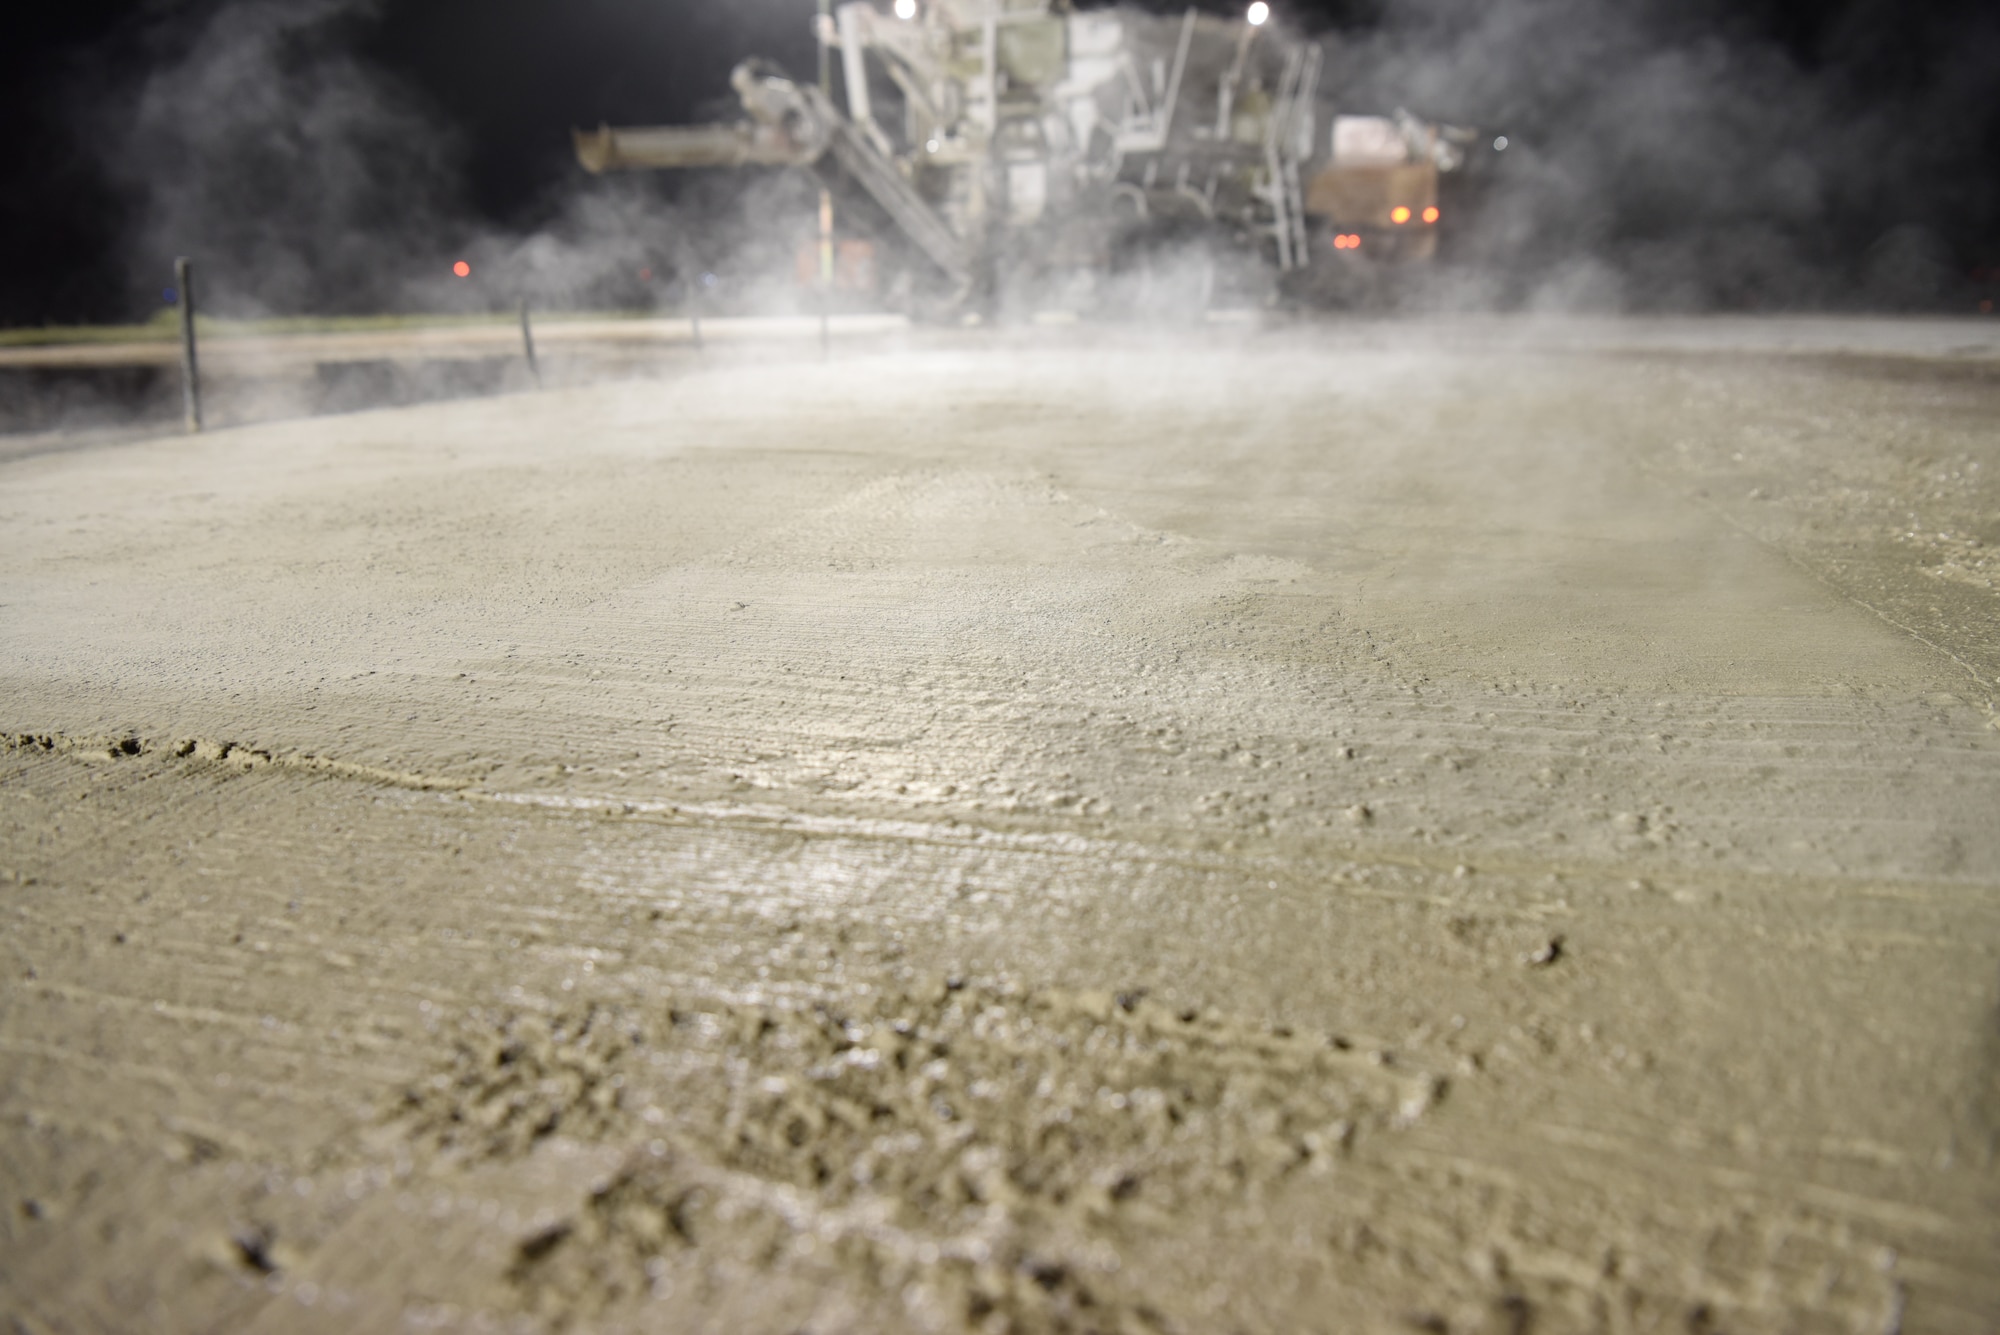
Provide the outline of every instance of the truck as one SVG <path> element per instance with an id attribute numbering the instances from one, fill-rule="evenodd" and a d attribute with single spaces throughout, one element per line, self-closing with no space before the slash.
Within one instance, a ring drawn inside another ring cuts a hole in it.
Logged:
<path id="1" fill-rule="evenodd" d="M 730 76 L 743 118 L 714 124 L 576 130 L 575 153 L 587 171 L 785 166 L 813 172 L 822 186 L 820 253 L 831 257 L 836 210 L 844 232 L 872 247 L 870 272 L 889 304 L 939 317 L 1026 308 L 1150 314 L 1273 300 L 1284 294 L 1354 294 L 1357 275 L 1430 260 L 1437 248 L 1440 175 L 1460 168 L 1474 131 L 1423 121 L 1401 109 L 1386 115 L 1343 115 L 1322 89 L 1323 49 L 1278 24 L 1264 0 L 1231 19 L 1194 10 L 1167 16 L 1125 6 L 1080 10 L 1055 0 L 850 0 L 821 13 L 822 79 L 801 82 L 762 60 L 744 62 Z M 837 65 L 843 98 L 836 103 L 828 73 Z"/>

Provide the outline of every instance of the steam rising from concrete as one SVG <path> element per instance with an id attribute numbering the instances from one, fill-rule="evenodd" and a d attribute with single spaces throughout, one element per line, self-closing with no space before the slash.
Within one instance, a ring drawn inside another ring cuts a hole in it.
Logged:
<path id="1" fill-rule="evenodd" d="M 705 181 L 671 195 L 659 178 L 561 179 L 535 210 L 536 224 L 509 229 L 482 219 L 466 198 L 464 141 L 409 83 L 364 58 L 362 40 L 377 7 L 365 0 L 232 0 L 191 30 L 154 33 L 163 61 L 121 107 L 109 167 L 141 204 L 130 256 L 135 291 L 150 292 L 175 253 L 204 260 L 209 306 L 234 315 L 488 309 L 526 298 L 538 305 L 641 308 L 685 301 L 697 283 L 709 299 L 769 304 L 786 286 L 756 280 L 772 274 L 788 281 L 788 225 L 803 217 L 799 183 L 769 178 Z M 470 280 L 452 274 L 458 260 L 471 264 Z M 717 270 L 739 280 L 717 292 Z"/>
<path id="2" fill-rule="evenodd" d="M 1377 30 L 1329 44 L 1329 84 L 1346 96 L 1491 128 L 1511 141 L 1477 226 L 1464 235 L 1456 280 L 1442 296 L 1457 304 L 1696 310 L 1719 307 L 1934 306 L 1957 275 L 1940 223 L 1953 217 L 1990 217 L 1996 199 L 1990 183 L 1965 171 L 1969 150 L 1993 115 L 1990 91 L 2000 76 L 2000 22 L 1969 14 L 1961 34 L 1907 15 L 1890 34 L 1857 32 L 1871 9 L 1855 4 L 1835 30 L 1826 70 L 1810 73 L 1770 43 L 1728 38 L 1716 24 L 1692 32 L 1672 6 L 1615 4 L 1604 0 L 1394 0 Z M 1933 84 L 1898 101 L 1860 105 L 1852 78 L 1857 46 L 1873 37 L 1931 59 Z"/>
<path id="3" fill-rule="evenodd" d="M 1873 9 L 1854 7 L 1824 72 L 1806 71 L 1771 43 L 1674 18 L 1675 8 L 1591 0 L 1390 0 L 1372 25 L 1326 34 L 1328 88 L 1342 111 L 1386 111 L 1398 106 L 1510 137 L 1460 208 L 1447 261 L 1405 288 L 1401 300 L 1420 309 L 1642 309 L 1931 307 L 1947 297 L 1971 259 L 1954 253 L 1942 216 L 1991 217 L 1995 187 L 1958 169 L 1994 115 L 1981 91 L 2000 77 L 2000 20 L 1971 13 L 1959 41 L 1934 26 L 1904 44 L 1935 67 L 1932 88 L 1873 106 L 1843 82 Z M 219 310 L 359 311 L 497 306 L 523 295 L 543 304 L 649 306 L 672 300 L 703 273 L 766 281 L 738 305 L 786 305 L 793 233 L 806 227 L 800 181 L 558 178 L 531 225 L 503 229 L 481 221 L 461 186 L 467 144 L 412 88 L 360 54 L 378 8 L 367 0 L 233 0 L 189 28 L 157 33 L 158 65 L 126 102 L 110 165 L 143 204 L 131 251 L 135 292 L 151 292 L 172 253 L 203 257 Z M 806 13 L 758 3 L 701 25 L 758 23 L 803 28 Z M 689 52 L 662 54 L 663 77 L 689 79 Z M 473 261 L 473 282 L 448 277 L 453 258 Z M 722 67 L 700 75 L 722 87 Z"/>
<path id="4" fill-rule="evenodd" d="M 148 76 L 131 104 L 127 136 L 113 147 L 112 168 L 141 198 L 140 231 L 133 254 L 141 290 L 176 252 L 197 257 L 214 303 L 235 313 L 396 309 L 413 261 L 444 237 L 456 211 L 457 144 L 398 83 L 363 64 L 352 51 L 357 7 L 342 0 L 290 0 L 277 4 L 240 0 L 215 12 L 192 34 L 157 32 L 154 41 L 177 56 Z"/>

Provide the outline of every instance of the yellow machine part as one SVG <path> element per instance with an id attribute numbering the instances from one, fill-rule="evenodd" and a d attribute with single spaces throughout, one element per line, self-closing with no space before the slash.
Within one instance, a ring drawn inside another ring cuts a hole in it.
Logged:
<path id="1" fill-rule="evenodd" d="M 1396 207 L 1408 208 L 1415 219 L 1437 203 L 1438 170 L 1432 163 L 1391 166 L 1328 167 L 1311 177 L 1305 195 L 1305 211 L 1310 215 L 1324 216 L 1338 226 L 1385 227 L 1396 225 L 1392 216 Z"/>
<path id="2" fill-rule="evenodd" d="M 1436 250 L 1436 234 L 1438 171 L 1433 163 L 1386 166 L 1332 166 L 1313 175 L 1306 185 L 1305 213 L 1327 220 L 1334 229 L 1365 229 L 1376 239 L 1365 247 L 1370 253 L 1403 259 L 1428 259 Z M 1380 247 L 1384 239 L 1393 243 L 1385 253 Z"/>

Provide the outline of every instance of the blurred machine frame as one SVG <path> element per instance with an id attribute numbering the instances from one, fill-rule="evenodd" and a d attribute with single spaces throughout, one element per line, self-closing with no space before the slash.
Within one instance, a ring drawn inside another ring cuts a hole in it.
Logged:
<path id="1" fill-rule="evenodd" d="M 1065 0 L 897 0 L 893 13 L 853 0 L 823 17 L 817 37 L 838 58 L 845 104 L 756 60 L 736 67 L 731 80 L 747 119 L 717 124 L 576 131 L 576 154 L 590 170 L 764 166 L 808 168 L 839 199 L 843 229 L 878 245 L 884 298 L 913 311 L 942 314 L 1026 303 L 1079 310 L 1201 308 L 1217 300 L 1353 292 L 1359 271 L 1432 258 L 1436 250 L 1439 174 L 1460 168 L 1475 132 L 1410 117 L 1338 115 L 1321 94 L 1322 48 L 1285 32 L 1262 5 L 1235 21 L 1188 10 L 1175 18 L 1122 7 L 1073 11 Z"/>

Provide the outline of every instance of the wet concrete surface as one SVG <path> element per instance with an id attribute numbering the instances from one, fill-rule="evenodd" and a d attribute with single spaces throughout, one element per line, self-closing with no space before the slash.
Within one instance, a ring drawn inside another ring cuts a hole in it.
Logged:
<path id="1" fill-rule="evenodd" d="M 2000 597 L 2000 346 L 1982 323 L 1630 321 L 1211 329 L 1169 338 L 930 334 L 832 356 L 720 356 L 679 376 L 81 448 L 0 466 L 1 788 L 0 859 L 10 913 L 0 994 L 6 1307 L 28 1329 L 553 1328 L 707 1330 L 1984 1330 L 1999 1315 L 2000 1142 Z"/>

